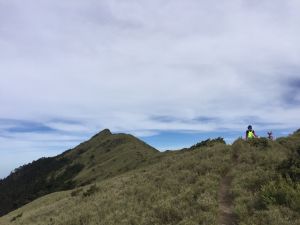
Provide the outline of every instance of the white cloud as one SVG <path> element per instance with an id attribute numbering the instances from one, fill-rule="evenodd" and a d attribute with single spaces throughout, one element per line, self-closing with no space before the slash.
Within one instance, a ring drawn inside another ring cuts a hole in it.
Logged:
<path id="1" fill-rule="evenodd" d="M 248 123 L 260 122 L 257 129 L 263 129 L 267 126 L 273 129 L 293 129 L 300 125 L 295 122 L 300 120 L 299 92 L 291 91 L 289 80 L 300 80 L 300 54 L 299 1 L 293 0 L 282 1 L 276 0 L 251 1 L 241 0 L 220 1 L 178 0 L 131 1 L 112 0 L 40 1 L 0 0 L 0 101 L 1 105 L 0 118 L 26 120 L 39 122 L 61 132 L 52 139 L 60 142 L 59 135 L 64 132 L 74 137 L 86 133 L 90 134 L 106 127 L 116 132 L 130 132 L 142 136 L 155 134 L 161 130 L 173 130 L 212 131 L 227 128 L 233 130 L 243 129 L 248 118 L 258 118 Z M 218 117 L 219 121 L 195 122 L 194 118 L 201 117 Z M 153 120 L 154 116 L 168 116 L 178 119 L 170 122 Z M 27 137 L 16 134 L 10 148 L 20 148 L 16 141 Z M 67 118 L 80 122 L 71 124 L 53 120 L 53 118 Z M 32 149 L 40 135 L 33 134 L 31 141 Z M 0 124 L 0 135 L 7 129 L 6 124 Z M 40 139 L 48 140 L 46 133 Z M 5 148 L 1 145 L 0 152 Z"/>

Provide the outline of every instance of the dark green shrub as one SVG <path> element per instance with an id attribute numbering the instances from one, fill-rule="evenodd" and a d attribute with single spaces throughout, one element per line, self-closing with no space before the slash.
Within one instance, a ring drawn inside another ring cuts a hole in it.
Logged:
<path id="1" fill-rule="evenodd" d="M 269 141 L 267 138 L 252 138 L 254 139 L 250 139 L 246 141 L 252 146 L 258 148 L 262 148 L 260 149 L 266 148 L 270 146 Z"/>
<path id="2" fill-rule="evenodd" d="M 300 158 L 299 156 L 296 158 L 291 158 L 282 162 L 279 166 L 278 169 L 284 177 L 289 178 L 290 178 L 295 182 L 300 182 Z"/>
<path id="3" fill-rule="evenodd" d="M 79 193 L 83 191 L 83 189 L 81 188 L 77 189 L 76 189 L 71 192 L 71 196 L 73 197 L 78 196 Z"/>
<path id="4" fill-rule="evenodd" d="M 92 195 L 99 191 L 99 186 L 98 188 L 96 184 L 93 185 L 91 185 L 88 190 L 86 190 L 83 194 L 84 197 L 87 197 Z"/>
<path id="5" fill-rule="evenodd" d="M 205 147 L 211 147 L 218 143 L 225 144 L 226 144 L 226 143 L 223 138 L 219 137 L 215 139 L 208 139 L 199 143 L 196 144 L 191 147 L 190 150 L 194 150 L 198 148 Z"/>
<path id="6" fill-rule="evenodd" d="M 23 213 L 21 213 L 17 215 L 10 220 L 12 222 L 23 216 Z"/>
<path id="7" fill-rule="evenodd" d="M 268 206 L 273 205 L 283 205 L 288 207 L 296 211 L 300 209 L 300 185 L 295 184 L 291 181 L 286 180 L 282 178 L 280 178 L 280 179 L 276 181 L 272 181 L 262 187 L 259 196 L 259 205 L 263 208 L 268 208 Z"/>

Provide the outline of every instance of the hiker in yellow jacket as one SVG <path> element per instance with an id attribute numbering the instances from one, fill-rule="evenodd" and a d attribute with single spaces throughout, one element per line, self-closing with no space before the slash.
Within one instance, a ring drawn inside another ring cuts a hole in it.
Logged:
<path id="1" fill-rule="evenodd" d="M 249 124 L 248 129 L 246 132 L 246 140 L 253 139 L 253 138 L 257 138 L 257 134 L 256 136 L 254 129 L 253 131 L 251 124 L 250 126 Z"/>

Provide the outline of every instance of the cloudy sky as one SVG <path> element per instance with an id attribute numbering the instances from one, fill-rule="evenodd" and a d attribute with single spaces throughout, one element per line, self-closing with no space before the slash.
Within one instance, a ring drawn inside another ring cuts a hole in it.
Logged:
<path id="1" fill-rule="evenodd" d="M 264 136 L 267 130 L 273 130 L 276 136 L 283 136 L 300 127 L 300 0 L 230 0 L 226 1 L 210 0 L 8 0 L 0 0 L 0 154 L 0 177 L 6 176 L 13 168 L 43 156 L 52 156 L 77 145 L 102 129 L 109 128 L 113 133 L 124 132 L 134 134 L 161 150 L 179 148 L 209 137 L 223 136 L 229 142 L 242 135 L 247 125 L 252 124 L 259 135 Z"/>

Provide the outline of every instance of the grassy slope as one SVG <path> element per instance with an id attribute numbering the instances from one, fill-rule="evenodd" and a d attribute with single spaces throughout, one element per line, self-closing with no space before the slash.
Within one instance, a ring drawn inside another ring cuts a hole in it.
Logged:
<path id="1" fill-rule="evenodd" d="M 243 225 L 295 225 L 300 224 L 300 187 L 299 182 L 300 168 L 293 164 L 290 171 L 296 179 L 292 180 L 284 174 L 280 168 L 287 159 L 295 158 L 299 161 L 300 153 L 300 131 L 287 138 L 281 138 L 274 142 L 263 139 L 258 139 L 248 142 L 239 139 L 231 146 L 217 143 L 209 147 L 202 146 L 191 150 L 154 154 L 146 160 L 142 166 L 110 178 L 95 180 L 94 185 L 89 185 L 70 191 L 55 193 L 39 199 L 5 216 L 0 219 L 0 225 L 15 224 L 31 225 L 40 224 L 64 225 L 99 224 L 107 225 L 114 224 L 134 224 L 139 225 L 180 224 L 184 225 L 201 224 L 213 225 L 217 224 L 218 214 L 218 193 L 221 178 L 229 171 L 233 179 L 230 189 L 238 224 Z"/>
<path id="2" fill-rule="evenodd" d="M 235 212 L 241 225 L 252 225 L 250 224 L 261 225 L 269 224 L 276 225 L 300 225 L 300 186 L 298 182 L 290 181 L 290 178 L 285 176 L 279 169 L 283 162 L 290 158 L 299 160 L 300 154 L 296 154 L 297 149 L 300 153 L 300 131 L 291 136 L 286 138 L 281 138 L 274 142 L 267 141 L 266 139 L 258 139 L 251 142 L 246 142 L 242 140 L 237 140 L 233 145 L 233 150 L 236 157 L 236 166 L 232 169 L 233 183 L 231 189 L 234 200 Z M 294 164 L 292 169 L 300 176 L 300 167 Z"/>
<path id="3" fill-rule="evenodd" d="M 217 224 L 218 204 L 218 190 L 220 178 L 227 171 L 230 166 L 231 160 L 231 154 L 230 147 L 223 144 L 217 144 L 212 147 L 204 147 L 190 151 L 164 153 L 164 156 L 159 156 L 155 159 L 156 163 L 112 178 L 97 182 L 93 185 L 72 191 L 57 193 L 46 196 L 31 203 L 22 208 L 15 211 L 0 219 L 0 224 L 58 224 L 62 225 L 97 224 L 135 224 L 139 225 L 146 224 L 207 224 L 212 225 Z"/>
<path id="4" fill-rule="evenodd" d="M 79 146 L 56 157 L 40 159 L 19 169 L 14 173 L 4 180 L 0 181 L 0 215 L 11 211 L 41 196 L 58 191 L 66 190 L 83 185 L 89 184 L 93 182 L 113 177 L 149 163 L 149 159 L 154 155 L 159 154 L 157 150 L 134 137 L 126 134 L 111 134 L 109 130 L 104 130 Z"/>
<path id="5" fill-rule="evenodd" d="M 74 178 L 78 187 L 83 184 L 88 184 L 92 182 L 99 181 L 115 176 L 147 164 L 149 163 L 149 159 L 156 154 L 159 154 L 159 151 L 148 145 L 131 135 L 125 134 L 116 134 L 112 135 L 108 130 L 105 130 L 96 135 L 88 141 L 81 144 L 70 152 L 67 152 L 61 156 L 70 159 L 73 163 L 77 163 L 85 165 L 84 169 Z"/>

